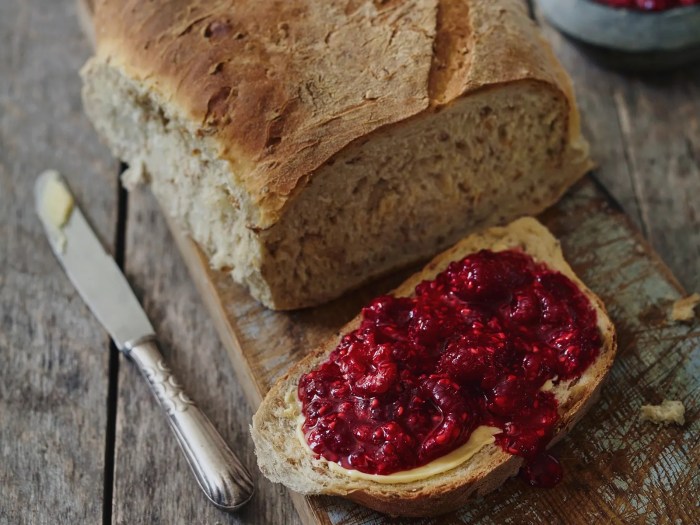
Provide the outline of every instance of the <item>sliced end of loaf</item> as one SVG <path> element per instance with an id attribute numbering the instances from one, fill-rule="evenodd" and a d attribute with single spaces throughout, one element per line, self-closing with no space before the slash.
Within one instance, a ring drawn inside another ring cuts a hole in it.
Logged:
<path id="1" fill-rule="evenodd" d="M 349 147 L 319 169 L 273 227 L 263 231 L 250 227 L 256 210 L 252 198 L 243 189 L 233 165 L 220 157 L 216 142 L 168 108 L 168 103 L 101 58 L 92 58 L 83 70 L 85 109 L 116 155 L 130 164 L 133 173 L 143 173 L 165 212 L 176 220 L 206 252 L 214 268 L 228 270 L 236 281 L 247 286 L 254 297 L 272 309 L 293 309 L 322 303 L 385 273 L 432 255 L 475 229 L 506 222 L 524 214 L 536 214 L 555 202 L 564 191 L 591 167 L 585 142 L 579 136 L 572 144 L 568 137 L 570 102 L 563 92 L 549 84 L 530 80 L 480 90 L 439 110 L 421 114 L 410 122 L 386 128 Z"/>
<path id="2" fill-rule="evenodd" d="M 261 471 L 269 478 L 303 494 L 326 494 L 344 496 L 384 513 L 405 516 L 424 516 L 442 514 L 462 506 L 472 497 L 485 494 L 501 485 L 507 478 L 516 474 L 522 463 L 522 458 L 508 454 L 496 445 L 487 445 L 470 460 L 455 469 L 418 482 L 394 485 L 355 480 L 329 469 L 324 459 L 315 459 L 296 437 L 296 415 L 289 408 L 289 395 L 295 400 L 299 377 L 325 359 L 338 343 L 340 333 L 298 363 L 271 389 L 253 419 L 251 430 Z M 602 303 L 579 279 L 564 259 L 558 241 L 535 219 L 523 218 L 505 227 L 496 227 L 468 237 L 434 259 L 419 273 L 413 276 L 395 290 L 395 294 L 401 296 L 410 295 L 420 281 L 433 278 L 451 262 L 482 249 L 498 251 L 517 248 L 570 278 L 590 300 L 596 311 L 603 342 L 600 355 L 579 379 L 558 385 L 553 392 L 559 401 L 561 418 L 552 444 L 564 437 L 597 399 L 602 381 L 611 367 L 616 350 L 615 331 Z M 359 316 L 343 328 L 342 334 L 352 330 L 359 324 Z"/>
<path id="3" fill-rule="evenodd" d="M 591 168 L 587 145 L 580 136 L 573 144 L 568 141 L 569 101 L 563 92 L 549 84 L 529 80 L 485 89 L 455 101 L 437 113 L 420 115 L 409 124 L 395 126 L 347 149 L 320 168 L 274 227 L 259 233 L 263 247 L 260 273 L 269 285 L 275 307 L 288 309 L 330 300 L 370 279 L 438 253 L 473 231 L 506 223 L 524 215 L 536 215 L 557 201 L 565 190 Z"/>

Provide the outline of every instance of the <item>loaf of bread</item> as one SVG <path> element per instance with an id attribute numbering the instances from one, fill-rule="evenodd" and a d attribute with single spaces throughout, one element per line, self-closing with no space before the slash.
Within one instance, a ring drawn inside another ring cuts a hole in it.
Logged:
<path id="1" fill-rule="evenodd" d="M 543 211 L 591 166 L 569 80 L 519 0 L 290 0 L 283 2 L 256 0 L 166 1 L 96 0 L 96 54 L 82 70 L 84 104 L 89 117 L 116 155 L 128 163 L 127 181 L 148 180 L 164 211 L 179 222 L 209 257 L 213 267 L 226 270 L 268 308 L 289 309 L 321 303 L 386 272 L 433 255 L 474 229 Z"/>
<path id="2" fill-rule="evenodd" d="M 288 372 L 269 392 L 254 417 L 251 429 L 259 467 L 268 478 L 303 494 L 326 494 L 346 497 L 384 513 L 403 516 L 428 516 L 442 514 L 463 506 L 472 498 L 488 493 L 516 474 L 523 463 L 523 458 L 508 453 L 495 443 L 486 445 L 470 459 L 455 468 L 422 480 L 405 483 L 383 483 L 354 478 L 330 467 L 327 460 L 315 456 L 298 440 L 299 408 L 295 407 L 300 376 L 310 371 L 326 360 L 339 343 L 341 336 L 357 328 L 361 320 L 359 315 L 342 329 L 341 333 L 311 352 Z M 451 263 L 483 249 L 498 251 L 518 249 L 569 278 L 590 301 L 596 313 L 602 343 L 599 355 L 578 379 L 557 382 L 552 390 L 558 403 L 559 418 L 550 446 L 564 437 L 597 400 L 603 380 L 611 368 L 616 351 L 615 330 L 600 299 L 592 293 L 574 273 L 565 260 L 558 242 L 547 229 L 534 219 L 524 217 L 505 227 L 495 227 L 468 237 L 438 256 L 421 271 L 410 278 L 394 291 L 395 296 L 410 296 L 421 281 L 433 279 Z"/>

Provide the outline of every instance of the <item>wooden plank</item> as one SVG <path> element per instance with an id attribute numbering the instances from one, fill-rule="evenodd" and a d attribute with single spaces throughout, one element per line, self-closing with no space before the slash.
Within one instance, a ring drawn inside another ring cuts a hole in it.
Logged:
<path id="1" fill-rule="evenodd" d="M 669 325 L 664 321 L 673 299 L 680 297 L 683 291 L 672 275 L 637 234 L 626 218 L 611 206 L 589 178 L 572 190 L 556 207 L 541 218 L 561 238 L 565 253 L 583 279 L 603 297 L 619 330 L 620 354 L 600 403 L 569 437 L 555 448 L 568 475 L 561 485 L 550 491 L 533 490 L 516 481 L 509 481 L 502 489 L 445 518 L 414 521 L 392 520 L 354 504 L 330 497 L 295 500 L 308 523 L 328 523 L 348 525 L 391 523 L 438 524 L 447 519 L 455 523 L 588 523 L 602 519 L 612 522 L 640 521 L 647 516 L 671 516 L 690 523 L 698 511 L 692 496 L 699 489 L 700 478 L 689 467 L 700 459 L 699 426 L 696 415 L 700 390 L 700 326 Z M 250 391 L 251 402 L 306 351 L 338 329 L 368 297 L 390 289 L 394 283 L 379 283 L 326 306 L 301 312 L 277 313 L 263 309 L 225 275 L 209 270 L 195 246 L 174 229 L 181 250 L 233 361 L 235 370 L 252 374 L 258 385 Z M 684 400 L 689 409 L 687 427 L 663 429 L 640 423 L 637 418 L 640 404 L 659 402 L 666 396 Z M 314 521 L 307 515 L 310 508 L 316 516 Z"/>
<path id="2" fill-rule="evenodd" d="M 109 337 L 93 318 L 55 260 L 33 208 L 33 184 L 36 176 L 47 167 L 62 170 L 105 245 L 112 248 L 116 224 L 116 163 L 94 135 L 94 131 L 82 113 L 78 71 L 91 49 L 79 30 L 71 0 L 8 0 L 0 4 L 0 193 L 0 524 L 101 523 L 102 517 Z"/>
<path id="3" fill-rule="evenodd" d="M 700 67 L 691 67 L 657 76 L 625 75 L 597 66 L 585 53 L 550 26 L 539 16 L 541 24 L 558 57 L 573 78 L 583 118 L 584 129 L 592 144 L 592 155 L 599 165 L 595 175 L 615 197 L 688 290 L 700 290 L 700 163 Z"/>
<path id="4" fill-rule="evenodd" d="M 199 488 L 162 414 L 137 370 L 124 361 L 120 366 L 117 422 L 115 448 L 115 480 L 113 504 L 113 522 L 117 524 L 146 523 L 226 523 L 293 524 L 298 522 L 287 492 L 281 487 L 272 485 L 258 473 L 248 428 L 252 412 L 246 382 L 238 383 L 209 317 L 169 236 L 166 224 L 149 192 L 130 193 L 128 205 L 126 273 L 156 329 L 165 355 L 172 368 L 178 373 L 191 396 L 212 420 L 216 427 L 254 475 L 257 489 L 254 499 L 241 512 L 231 515 L 219 511 L 210 504 Z"/>
<path id="5" fill-rule="evenodd" d="M 697 100 L 688 95 L 700 85 L 691 75 L 682 71 L 677 74 L 651 82 L 636 78 L 621 84 L 615 94 L 616 105 L 624 137 L 625 149 L 629 158 L 646 234 L 652 245 L 669 265 L 683 284 L 691 290 L 700 289 L 700 114 Z"/>

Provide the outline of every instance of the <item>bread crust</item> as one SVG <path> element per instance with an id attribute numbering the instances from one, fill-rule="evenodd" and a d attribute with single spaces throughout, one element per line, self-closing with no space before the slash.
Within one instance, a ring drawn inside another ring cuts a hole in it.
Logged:
<path id="1" fill-rule="evenodd" d="M 294 447 L 298 457 L 289 457 L 289 441 L 296 441 L 296 436 L 278 434 L 295 430 L 296 421 L 285 421 L 280 415 L 288 403 L 286 399 L 290 391 L 296 394 L 299 377 L 324 360 L 337 345 L 342 335 L 358 327 L 361 320 L 358 315 L 331 338 L 304 358 L 273 386 L 254 416 L 251 428 L 260 470 L 271 480 L 282 483 L 297 491 L 308 494 L 327 494 L 343 496 L 376 510 L 394 516 L 422 517 L 443 514 L 459 508 L 474 497 L 483 495 L 497 488 L 510 477 L 517 473 L 523 461 L 521 457 L 510 455 L 494 444 L 486 446 L 470 460 L 450 471 L 410 484 L 379 484 L 374 482 L 345 479 L 324 479 L 330 475 L 323 459 L 316 459 L 298 444 Z M 481 249 L 501 250 L 518 248 L 570 278 L 590 300 L 596 312 L 603 343 L 598 357 L 580 378 L 558 386 L 553 390 L 559 402 L 560 419 L 549 447 L 561 440 L 597 401 L 603 381 L 611 368 L 617 349 L 615 330 L 602 302 L 574 273 L 564 259 L 558 242 L 544 226 L 533 218 L 522 218 L 505 227 L 490 228 L 481 233 L 469 236 L 435 258 L 421 271 L 408 279 L 393 292 L 400 297 L 410 295 L 419 282 L 433 278 L 452 262 Z"/>
<path id="2" fill-rule="evenodd" d="M 394 0 L 386 2 L 361 1 L 291 0 L 280 2 L 253 0 L 183 0 L 177 1 L 99 0 L 96 5 L 97 57 L 153 93 L 181 120 L 190 122 L 198 135 L 214 140 L 221 156 L 231 164 L 233 175 L 250 196 L 249 223 L 252 229 L 266 229 L 278 222 L 285 208 L 318 168 L 347 147 L 388 126 L 403 125 L 424 112 L 438 111 L 458 98 L 485 87 L 524 81 L 539 81 L 566 95 L 569 105 L 569 144 L 580 142 L 578 114 L 573 99 L 571 83 L 518 0 Z"/>

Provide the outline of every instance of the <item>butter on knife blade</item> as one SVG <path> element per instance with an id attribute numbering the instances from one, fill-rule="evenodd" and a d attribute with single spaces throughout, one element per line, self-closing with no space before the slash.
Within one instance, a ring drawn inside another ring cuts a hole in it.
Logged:
<path id="1" fill-rule="evenodd" d="M 35 187 L 38 193 L 35 197 L 37 202 L 39 203 L 38 212 L 45 224 L 51 226 L 50 238 L 56 245 L 60 252 L 65 252 L 67 239 L 62 230 L 69 219 L 73 210 L 74 204 L 74 200 L 72 195 L 66 186 L 60 174 L 54 170 L 48 170 L 40 175 L 39 179 L 40 183 Z"/>
<path id="2" fill-rule="evenodd" d="M 47 171 L 38 177 L 35 186 L 35 206 L 55 254 L 73 284 L 92 311 L 108 331 L 121 351 L 128 342 L 154 336 L 154 330 L 139 302 L 114 259 L 105 250 L 81 211 L 62 176 L 54 171 Z"/>

